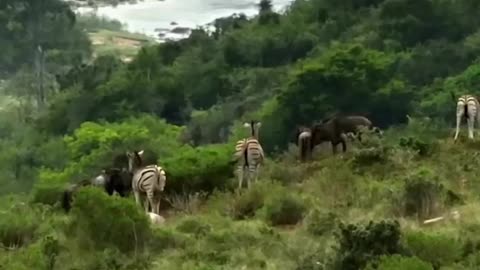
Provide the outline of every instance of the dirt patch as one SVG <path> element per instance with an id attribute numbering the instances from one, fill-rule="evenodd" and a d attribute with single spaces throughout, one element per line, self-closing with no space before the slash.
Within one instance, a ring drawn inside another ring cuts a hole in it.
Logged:
<path id="1" fill-rule="evenodd" d="M 115 45 L 121 47 L 132 47 L 137 48 L 141 46 L 141 42 L 134 40 L 117 37 L 113 37 L 113 40 L 112 40 Z"/>

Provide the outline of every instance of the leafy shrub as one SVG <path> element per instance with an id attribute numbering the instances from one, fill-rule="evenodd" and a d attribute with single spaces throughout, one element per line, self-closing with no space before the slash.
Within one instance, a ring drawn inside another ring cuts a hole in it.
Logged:
<path id="1" fill-rule="evenodd" d="M 205 192 L 201 192 L 189 193 L 183 192 L 183 194 L 175 193 L 171 194 L 167 194 L 164 198 L 175 210 L 183 212 L 187 214 L 193 214 L 198 212 L 202 204 L 206 201 L 207 193 Z"/>
<path id="2" fill-rule="evenodd" d="M 464 236 L 463 255 L 465 257 L 471 254 L 474 254 L 480 252 L 480 224 L 476 223 L 471 223 L 473 224 L 464 224 L 462 227 L 461 234 Z"/>
<path id="3" fill-rule="evenodd" d="M 406 177 L 405 182 L 404 196 L 405 208 L 405 215 L 417 215 L 421 217 L 428 217 L 435 213 L 439 209 L 440 205 L 439 204 L 443 202 L 445 191 L 443 185 L 439 181 L 438 177 L 431 171 L 421 168 L 416 171 L 412 172 L 412 174 Z"/>
<path id="4" fill-rule="evenodd" d="M 150 234 L 149 221 L 143 211 L 137 206 L 133 200 L 122 198 L 118 196 L 108 196 L 103 190 L 92 187 L 86 187 L 78 192 L 72 208 L 72 213 L 73 217 L 72 224 L 74 230 L 76 231 L 80 241 L 89 239 L 94 242 L 96 248 L 105 248 L 112 247 L 117 248 L 122 252 L 126 252 L 143 249 Z"/>
<path id="5" fill-rule="evenodd" d="M 0 246 L 2 245 L 6 247 L 20 247 L 28 244 L 34 240 L 40 222 L 42 221 L 41 216 L 36 209 L 31 209 L 31 205 L 17 205 L 17 202 L 10 201 L 10 203 L 15 203 L 12 208 L 5 210 L 7 211 L 0 210 Z"/>
<path id="6" fill-rule="evenodd" d="M 399 222 L 395 221 L 388 221 L 372 222 L 365 226 L 353 224 L 346 225 L 342 223 L 340 225 L 340 233 L 336 234 L 339 244 L 335 261 L 335 269 L 350 270 L 356 270 L 361 269 L 366 266 L 369 262 L 376 260 L 379 256 L 397 254 L 402 251 L 400 240 L 401 235 Z"/>
<path id="7" fill-rule="evenodd" d="M 407 137 L 401 137 L 399 142 L 399 146 L 404 148 L 408 148 L 413 150 L 418 153 L 419 156 L 426 157 L 432 155 L 436 146 L 433 142 L 429 141 L 430 142 L 427 142 L 421 139 L 414 137 L 411 136 Z"/>
<path id="8" fill-rule="evenodd" d="M 0 269 L 13 269 L 18 270 L 41 269 L 48 269 L 47 262 L 43 252 L 42 251 L 42 243 L 35 243 L 26 247 L 4 255 L 0 253 Z"/>
<path id="9" fill-rule="evenodd" d="M 292 225 L 296 224 L 303 219 L 306 208 L 305 204 L 302 199 L 288 191 L 283 190 L 277 193 L 266 202 L 264 206 L 265 216 L 266 220 L 272 225 Z"/>
<path id="10" fill-rule="evenodd" d="M 191 217 L 188 217 L 181 221 L 181 223 L 175 228 L 179 231 L 185 233 L 192 234 L 196 236 L 204 235 L 210 231 L 211 227 L 207 224 L 201 221 L 200 219 Z"/>
<path id="11" fill-rule="evenodd" d="M 432 265 L 428 263 L 423 261 L 416 257 L 404 257 L 396 254 L 389 256 L 381 256 L 379 260 L 378 264 L 375 268 L 374 265 L 378 263 L 370 263 L 364 270 L 433 270 Z"/>
<path id="12" fill-rule="evenodd" d="M 336 214 L 330 211 L 323 211 L 318 209 L 314 209 L 306 216 L 305 221 L 306 228 L 308 232 L 314 235 L 321 236 L 333 230 L 336 225 L 338 218 Z"/>
<path id="13" fill-rule="evenodd" d="M 170 157 L 178 152 L 180 145 L 178 138 L 182 130 L 181 127 L 168 124 L 164 120 L 151 116 L 142 116 L 137 118 L 131 117 L 120 123 L 113 123 L 103 122 L 99 123 L 89 122 L 84 122 L 80 127 L 76 129 L 72 135 L 65 136 L 64 141 L 69 154 L 65 158 L 67 163 L 64 169 L 60 170 L 54 170 L 42 169 L 40 172 L 40 182 L 36 184 L 34 191 L 34 201 L 51 204 L 56 193 L 60 191 L 62 183 L 88 178 L 100 173 L 101 169 L 111 166 L 114 156 L 127 150 L 137 150 L 144 149 L 146 153 L 146 160 L 151 162 L 151 157 Z"/>
<path id="14" fill-rule="evenodd" d="M 60 246 L 59 241 L 55 236 L 49 235 L 42 240 L 42 254 L 44 255 L 46 263 L 46 269 L 51 270 L 53 270 L 55 266 L 56 260 L 57 257 L 60 251 Z"/>
<path id="15" fill-rule="evenodd" d="M 217 265 L 229 268 L 229 266 L 237 260 L 241 260 L 243 265 L 250 265 L 254 269 L 262 268 L 262 265 L 265 265 L 266 258 L 261 256 L 262 247 L 268 249 L 278 244 L 279 238 L 270 228 L 263 223 L 259 222 L 223 222 L 217 226 L 203 237 L 195 241 L 196 245 L 190 245 L 182 256 L 185 259 L 208 263 L 209 267 L 204 269 L 210 269 Z"/>
<path id="16" fill-rule="evenodd" d="M 66 187 L 67 181 L 62 174 L 57 174 L 49 170 L 45 170 L 40 173 L 39 179 L 33 187 L 32 192 L 32 202 L 44 204 L 49 205 L 54 205 L 60 202 L 63 193 Z"/>
<path id="17" fill-rule="evenodd" d="M 353 149 L 353 159 L 352 161 L 354 165 L 359 166 L 370 166 L 376 164 L 382 164 L 388 161 L 388 156 L 390 149 L 381 139 L 375 136 L 368 136 L 362 137 L 362 142 L 357 148 Z M 367 134 L 372 132 L 364 132 Z"/>
<path id="18" fill-rule="evenodd" d="M 236 195 L 231 207 L 230 212 L 233 218 L 238 220 L 249 218 L 255 216 L 257 210 L 258 210 L 264 206 L 265 194 L 263 189 L 257 186 L 248 190 L 240 195 Z"/>
<path id="19" fill-rule="evenodd" d="M 166 192 L 171 193 L 193 192 L 200 191 L 212 191 L 215 189 L 222 189 L 228 186 L 226 179 L 233 176 L 233 168 L 231 160 L 234 149 L 231 145 L 213 145 L 203 146 L 195 148 L 185 147 L 180 151 L 178 155 L 160 161 L 160 164 L 166 169 L 167 177 Z"/>
<path id="20" fill-rule="evenodd" d="M 189 240 L 186 236 L 180 233 L 173 229 L 166 227 L 157 228 L 153 229 L 152 233 L 152 237 L 150 238 L 149 245 L 156 252 L 172 248 L 185 248 Z"/>
<path id="21" fill-rule="evenodd" d="M 408 247 L 412 254 L 427 262 L 429 262 L 437 269 L 441 266 L 447 266 L 454 262 L 462 256 L 462 244 L 455 239 L 447 235 L 439 233 L 430 233 L 418 231 L 405 232 L 405 240 Z"/>

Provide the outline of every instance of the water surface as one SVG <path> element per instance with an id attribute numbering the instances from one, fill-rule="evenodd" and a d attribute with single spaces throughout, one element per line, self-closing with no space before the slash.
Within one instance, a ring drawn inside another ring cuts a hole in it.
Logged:
<path id="1" fill-rule="evenodd" d="M 137 32 L 146 34 L 153 37 L 158 37 L 158 33 L 154 29 L 171 29 L 179 26 L 193 28 L 212 22 L 215 18 L 229 16 L 235 13 L 243 13 L 249 17 L 258 13 L 257 1 L 245 0 L 166 0 L 162 1 L 156 0 L 145 0 L 136 4 L 125 4 L 114 7 L 100 7 L 97 11 L 97 15 L 104 16 L 115 19 L 127 24 L 127 29 L 132 32 Z M 275 11 L 280 11 L 292 0 L 275 0 L 273 3 Z M 78 12 L 84 12 L 92 10 L 87 8 L 79 8 Z M 177 38 L 180 36 L 170 33 L 166 36 L 173 38 Z M 172 21 L 178 25 L 171 25 Z"/>

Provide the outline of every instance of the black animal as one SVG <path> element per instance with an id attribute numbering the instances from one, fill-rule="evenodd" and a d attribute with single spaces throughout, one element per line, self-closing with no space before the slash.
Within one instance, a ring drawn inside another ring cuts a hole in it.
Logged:
<path id="1" fill-rule="evenodd" d="M 113 195 L 114 192 L 116 192 L 122 197 L 126 197 L 131 191 L 131 185 L 133 174 L 129 172 L 125 169 L 113 168 L 104 170 L 104 173 L 107 177 L 104 187 L 106 192 L 110 195 Z"/>
<path id="2" fill-rule="evenodd" d="M 342 144 L 342 148 L 343 152 L 346 152 L 346 134 L 350 133 L 357 137 L 360 142 L 361 140 L 361 128 L 365 127 L 381 135 L 381 130 L 373 126 L 371 121 L 367 118 L 362 116 L 334 116 L 322 121 L 321 123 L 313 125 L 311 139 L 312 137 L 312 142 L 310 146 L 310 151 L 312 151 L 315 146 L 329 140 L 332 145 L 332 150 L 335 155 L 336 151 L 337 144 Z"/>
<path id="3" fill-rule="evenodd" d="M 132 174 L 124 169 L 113 168 L 109 168 L 102 171 L 102 173 L 90 179 L 86 179 L 74 184 L 69 185 L 64 191 L 62 197 L 62 207 L 67 213 L 70 209 L 74 194 L 81 188 L 87 186 L 95 186 L 104 189 L 107 194 L 112 195 L 115 191 L 122 197 L 126 197 L 130 193 L 131 189 Z"/>
<path id="4" fill-rule="evenodd" d="M 73 195 L 82 187 L 93 185 L 90 179 L 86 179 L 77 183 L 71 184 L 65 189 L 62 195 L 62 199 L 61 201 L 63 210 L 64 209 L 66 213 L 67 211 L 68 213 L 71 208 L 71 204 L 73 199 Z"/>

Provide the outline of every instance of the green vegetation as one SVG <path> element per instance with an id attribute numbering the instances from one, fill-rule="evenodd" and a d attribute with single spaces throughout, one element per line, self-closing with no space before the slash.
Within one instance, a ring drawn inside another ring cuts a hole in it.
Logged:
<path id="1" fill-rule="evenodd" d="M 455 103 L 450 94 L 479 94 L 480 21 L 477 1 L 385 0 L 365 1 L 295 0 L 283 15 L 271 11 L 271 1 L 261 1 L 258 16 L 252 19 L 239 15 L 216 19 L 212 34 L 199 27 L 186 40 L 145 45 L 142 37 L 126 34 L 122 38 L 138 42 L 139 51 L 112 51 L 108 44 L 100 48 L 89 37 L 115 40 L 122 25 L 97 18 L 77 18 L 62 1 L 6 0 L 0 6 L 0 76 L 0 150 L 0 269 L 151 269 L 307 269 L 386 270 L 477 269 L 480 262 L 480 227 L 477 170 L 480 166 L 478 139 L 467 141 L 464 130 L 461 140 L 454 144 L 452 131 Z M 76 194 L 71 211 L 66 215 L 59 206 L 61 194 L 66 185 L 98 174 L 117 154 L 136 149 L 149 151 L 152 160 L 166 169 L 167 181 L 161 209 L 167 223 L 153 226 L 132 197 L 109 196 L 97 188 L 83 188 Z M 382 138 L 367 134 L 361 142 L 353 142 L 345 154 L 332 155 L 329 146 L 320 145 L 313 161 L 299 164 L 293 138 L 296 125 L 309 124 L 336 113 L 366 115 L 386 132 Z M 252 189 L 237 193 L 232 158 L 235 142 L 248 134 L 241 124 L 251 118 L 261 121 L 260 140 L 267 156 L 258 181 Z M 444 219 L 426 225 L 423 221 L 440 216 Z M 120 57 L 126 52 L 133 60 L 126 64 Z"/>

